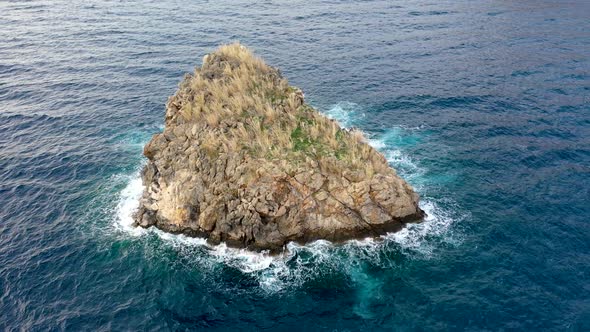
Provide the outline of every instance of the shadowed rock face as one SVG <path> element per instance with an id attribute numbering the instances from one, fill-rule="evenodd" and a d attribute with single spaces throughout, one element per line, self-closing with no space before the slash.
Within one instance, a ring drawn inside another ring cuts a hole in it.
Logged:
<path id="1" fill-rule="evenodd" d="M 303 243 L 318 239 L 337 241 L 376 235 L 401 229 L 404 223 L 421 219 L 425 214 L 418 207 L 418 194 L 390 168 L 382 155 L 366 143 L 361 133 L 340 128 L 336 122 L 325 117 L 304 103 L 303 94 L 299 89 L 289 86 L 278 70 L 267 65 L 240 44 L 226 45 L 204 57 L 202 67 L 183 79 L 176 94 L 167 101 L 164 133 L 155 134 L 143 151 L 148 160 L 142 174 L 145 189 L 135 218 L 137 227 L 155 226 L 165 231 L 207 238 L 212 244 L 224 241 L 230 246 L 277 252 L 290 240 Z"/>

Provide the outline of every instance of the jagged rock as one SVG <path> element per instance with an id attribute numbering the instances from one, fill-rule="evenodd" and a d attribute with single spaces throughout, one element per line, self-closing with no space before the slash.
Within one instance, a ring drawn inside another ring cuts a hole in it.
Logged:
<path id="1" fill-rule="evenodd" d="M 164 132 L 154 135 L 143 151 L 148 161 L 142 174 L 145 189 L 135 218 L 137 227 L 154 226 L 168 232 L 206 237 L 211 243 L 225 242 L 231 246 L 278 252 L 289 241 L 306 242 L 318 239 L 337 241 L 381 234 L 401 229 L 404 223 L 419 220 L 425 215 L 418 205 L 418 196 L 406 182 L 398 177 L 382 155 L 367 144 L 359 131 L 341 129 L 336 122 L 325 117 L 304 103 L 303 93 L 299 89 L 289 86 L 278 70 L 267 65 L 240 44 L 226 45 L 203 58 L 203 65 L 181 81 L 178 92 L 167 101 Z"/>

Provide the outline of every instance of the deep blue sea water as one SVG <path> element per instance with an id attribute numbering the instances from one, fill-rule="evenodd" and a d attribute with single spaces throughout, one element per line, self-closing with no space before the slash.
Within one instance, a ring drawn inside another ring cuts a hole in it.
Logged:
<path id="1" fill-rule="evenodd" d="M 0 1 L 0 330 L 51 331 L 117 330 L 336 331 L 441 331 L 522 330 L 589 331 L 590 319 L 590 1 L 407 0 L 401 1 L 154 1 L 132 1 Z M 218 44 L 240 40 L 281 70 L 291 83 L 302 88 L 311 104 L 346 125 L 360 128 L 422 196 L 422 207 L 430 214 L 425 222 L 378 240 L 353 241 L 338 247 L 322 241 L 304 247 L 291 245 L 288 253 L 275 257 L 204 245 L 203 241 L 130 228 L 130 216 L 142 189 L 138 174 L 143 164 L 142 147 L 163 126 L 164 104 L 186 72 L 190 72 Z"/>

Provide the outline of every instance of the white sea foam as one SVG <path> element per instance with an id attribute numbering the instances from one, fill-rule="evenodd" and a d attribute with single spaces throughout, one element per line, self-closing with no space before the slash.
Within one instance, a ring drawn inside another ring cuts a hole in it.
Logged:
<path id="1" fill-rule="evenodd" d="M 369 145 L 370 145 L 376 149 L 378 150 L 382 150 L 386 148 L 386 144 L 385 143 L 382 139 L 376 138 L 369 138 L 368 141 Z"/>
<path id="2" fill-rule="evenodd" d="M 132 215 L 139 205 L 139 200 L 143 191 L 142 181 L 139 172 L 130 177 L 126 186 L 120 193 L 120 199 L 116 209 L 116 221 L 115 226 L 120 229 L 125 231 L 131 235 L 138 236 L 143 234 L 145 230 L 133 226 L 133 219 Z"/>
<path id="3" fill-rule="evenodd" d="M 340 102 L 330 107 L 327 111 L 323 112 L 326 116 L 337 121 L 342 127 L 349 128 L 357 124 L 359 120 L 365 117 L 365 113 L 361 109 L 358 104 L 353 103 L 349 102 Z"/>
<path id="4" fill-rule="evenodd" d="M 304 245 L 289 242 L 284 253 L 274 256 L 264 253 L 256 253 L 241 249 L 230 248 L 223 244 L 211 246 L 205 240 L 170 234 L 152 227 L 147 230 L 131 226 L 133 222 L 132 214 L 137 208 L 143 189 L 139 171 L 128 179 L 127 185 L 122 191 L 116 213 L 116 228 L 136 237 L 140 236 L 155 235 L 167 246 L 173 247 L 203 269 L 213 269 L 221 265 L 229 266 L 256 278 L 262 290 L 273 293 L 292 287 L 297 287 L 314 278 L 324 271 L 337 271 L 347 274 L 354 283 L 366 285 L 367 281 L 361 265 L 367 262 L 386 268 L 394 267 L 396 263 L 380 254 L 387 250 L 399 250 L 405 254 L 427 259 L 435 255 L 437 246 L 442 242 L 457 244 L 460 240 L 453 234 L 453 224 L 462 217 L 448 208 L 446 203 L 444 209 L 435 199 L 423 198 L 420 206 L 428 215 L 422 223 L 410 224 L 399 232 L 387 234 L 378 239 L 351 240 L 343 244 L 335 245 L 327 241 L 317 241 Z M 410 179 L 422 177 L 426 172 L 422 167 L 399 149 L 392 147 L 387 134 L 380 137 L 371 137 L 368 142 L 382 152 L 390 163 L 400 171 L 401 175 Z M 326 112 L 330 117 L 337 119 L 343 126 L 354 126 L 363 115 L 356 104 L 348 103 L 339 103 Z M 371 287 L 359 289 L 359 303 L 355 310 L 359 315 L 369 317 L 370 298 L 379 293 L 380 284 L 376 283 L 368 283 Z M 395 127 L 395 135 L 404 135 L 403 131 Z"/>
<path id="5" fill-rule="evenodd" d="M 465 216 L 453 216 L 450 212 L 443 209 L 436 203 L 427 199 L 422 199 L 420 206 L 428 216 L 420 223 L 413 223 L 408 225 L 398 232 L 385 235 L 385 238 L 398 244 L 405 251 L 419 254 L 424 258 L 429 258 L 435 255 L 437 246 L 442 242 L 456 245 L 460 243 L 460 239 L 453 231 L 453 225 Z"/>

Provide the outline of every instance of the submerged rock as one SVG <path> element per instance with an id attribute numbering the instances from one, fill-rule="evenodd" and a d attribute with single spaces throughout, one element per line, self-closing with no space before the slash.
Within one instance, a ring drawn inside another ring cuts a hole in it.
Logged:
<path id="1" fill-rule="evenodd" d="M 204 57 L 202 66 L 191 75 L 186 75 L 177 92 L 167 102 L 164 132 L 154 135 L 143 151 L 149 161 L 141 174 L 145 188 L 135 219 L 136 226 L 147 227 L 154 226 L 165 231 L 206 238 L 214 244 L 224 241 L 230 246 L 277 252 L 289 241 L 306 242 L 318 239 L 338 241 L 381 234 L 401 229 L 404 223 L 421 219 L 425 215 L 418 205 L 418 194 L 390 168 L 382 155 L 366 143 L 361 132 L 339 128 L 338 123 L 325 117 L 304 103 L 303 93 L 297 88 L 290 86 L 277 69 L 270 67 L 240 44 L 221 46 L 217 51 Z"/>

